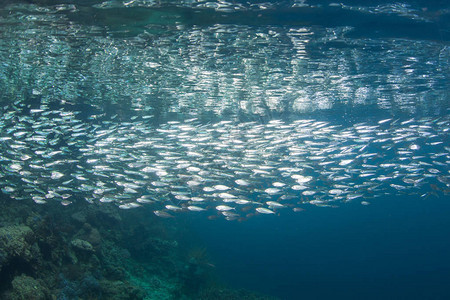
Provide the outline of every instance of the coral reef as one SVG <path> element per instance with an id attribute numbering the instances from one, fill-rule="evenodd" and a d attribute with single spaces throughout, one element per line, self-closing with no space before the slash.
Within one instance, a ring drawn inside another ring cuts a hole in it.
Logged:
<path id="1" fill-rule="evenodd" d="M 56 204 L 37 205 L 31 202 L 13 200 L 0 193 L 0 299 L 10 300 L 33 299 L 51 300 L 110 299 L 128 300 L 145 299 L 268 299 L 251 294 L 218 287 L 213 274 L 214 266 L 205 248 L 197 245 L 187 245 L 177 237 L 190 235 L 180 231 L 185 230 L 175 219 L 165 220 L 156 217 L 151 210 L 143 209 L 128 211 L 120 210 L 116 206 L 107 204 L 95 205 L 79 199 L 69 206 L 61 206 Z"/>
<path id="2" fill-rule="evenodd" d="M 34 300 L 49 299 L 49 292 L 41 283 L 41 282 L 30 277 L 25 275 L 21 275 L 14 278 L 12 282 L 12 290 L 5 297 L 12 300 Z"/>
<path id="3" fill-rule="evenodd" d="M 33 250 L 34 235 L 32 230 L 27 226 L 20 225 L 18 226 L 7 226 L 0 229 L 0 241 L 1 257 L 2 265 L 0 265 L 0 271 L 2 266 L 9 263 L 15 259 L 20 259 L 28 263 L 33 257 Z"/>
<path id="4" fill-rule="evenodd" d="M 75 249 L 87 252 L 92 252 L 94 251 L 94 247 L 87 241 L 79 239 L 76 239 L 72 241 L 71 244 Z"/>

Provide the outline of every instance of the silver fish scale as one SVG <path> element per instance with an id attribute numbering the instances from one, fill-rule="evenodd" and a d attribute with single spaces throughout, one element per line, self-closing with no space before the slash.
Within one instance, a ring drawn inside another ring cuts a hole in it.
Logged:
<path id="1" fill-rule="evenodd" d="M 449 150 L 444 141 L 448 139 L 449 119 L 413 119 L 394 123 L 390 120 L 380 120 L 377 125 L 361 124 L 345 127 L 316 120 L 298 120 L 290 123 L 274 120 L 266 124 L 222 122 L 218 124 L 203 124 L 195 120 L 167 123 L 155 128 L 145 119 L 122 123 L 107 120 L 99 125 L 81 124 L 74 112 L 33 110 L 33 116 L 58 114 L 62 117 L 49 120 L 38 118 L 22 117 L 33 126 L 23 126 L 13 120 L 21 114 L 11 109 L 2 112 L 6 117 L 0 124 L 2 161 L 0 174 L 4 179 L 0 184 L 2 192 L 15 199 L 29 199 L 41 204 L 51 201 L 58 201 L 65 206 L 78 197 L 102 203 L 113 202 L 124 210 L 152 204 L 160 216 L 166 217 L 167 206 L 173 215 L 187 211 L 215 213 L 213 208 L 233 207 L 233 214 L 246 217 L 249 205 L 254 212 L 266 214 L 271 211 L 291 209 L 298 210 L 300 205 L 334 206 L 338 203 L 382 195 L 411 194 L 442 197 L 450 187 L 448 162 L 450 158 Z M 36 134 L 35 127 L 42 132 L 49 130 L 59 133 L 60 139 L 51 134 Z M 183 188 L 186 194 L 173 193 Z M 141 200 L 150 196 L 152 201 Z M 73 142 L 69 148 L 63 144 Z M 22 181 L 28 185 L 22 189 Z"/>
<path id="2" fill-rule="evenodd" d="M 164 211 L 164 205 L 180 204 L 180 200 L 169 193 L 177 187 L 185 187 L 190 197 L 181 204 L 188 207 L 192 199 L 204 199 L 201 203 L 202 207 L 193 211 L 204 211 L 212 201 L 216 205 L 236 201 L 236 213 L 246 214 L 238 208 L 250 197 L 255 208 L 271 203 L 282 195 L 290 200 L 283 200 L 280 206 L 270 209 L 295 208 L 303 203 L 320 204 L 337 201 L 346 202 L 358 197 L 401 193 L 428 193 L 427 186 L 433 184 L 439 197 L 449 186 L 448 160 L 450 154 L 441 142 L 447 137 L 448 122 L 428 120 L 413 120 L 399 128 L 394 125 L 380 129 L 376 126 L 360 124 L 345 128 L 323 122 L 299 120 L 289 124 L 279 121 L 266 124 L 240 123 L 238 128 L 232 123 L 212 124 L 206 125 L 192 121 L 187 125 L 181 122 L 160 126 L 171 130 L 154 129 L 143 121 L 123 124 L 105 123 L 98 127 L 87 124 L 80 126 L 74 114 L 67 113 L 64 120 L 53 119 L 49 124 L 27 119 L 43 131 L 50 128 L 60 133 L 66 140 L 76 142 L 71 149 L 51 147 L 51 138 L 43 135 L 38 139 L 29 139 L 33 132 L 14 124 L 11 118 L 3 121 L 0 130 L 3 141 L 1 145 L 3 161 L 10 162 L 1 164 L 1 176 L 8 179 L 0 183 L 3 192 L 13 198 L 24 199 L 32 189 L 36 195 L 32 199 L 38 203 L 58 201 L 67 206 L 67 199 L 82 197 L 100 202 L 114 202 L 124 209 L 135 208 L 148 203 L 134 203 L 139 197 L 151 194 L 155 200 L 147 205 L 157 205 L 155 209 Z M 210 191 L 226 191 L 229 196 L 209 197 Z M 50 192 L 59 190 L 63 184 L 66 189 L 65 195 Z M 20 189 L 20 181 L 28 182 L 26 191 Z M 275 180 L 280 183 L 275 190 L 271 185 Z M 239 152 L 229 146 L 239 144 Z M 190 164 L 180 169 L 180 161 Z M 386 138 L 375 143 L 380 134 Z M 332 182 L 340 183 L 339 188 L 333 187 Z M 76 170 L 76 177 L 72 176 L 70 170 Z M 67 122 L 79 125 L 67 127 Z M 46 111 L 33 111 L 37 115 Z M 410 147 L 412 138 L 416 146 Z M 364 146 L 360 145 L 362 137 L 365 142 Z M 101 182 L 101 187 L 96 186 L 95 182 Z M 23 163 L 24 158 L 32 163 Z M 49 191 L 51 196 L 44 200 Z M 407 135 L 398 133 L 408 131 Z M 305 187 L 298 189 L 299 184 Z M 224 147 L 216 147 L 224 143 Z"/>

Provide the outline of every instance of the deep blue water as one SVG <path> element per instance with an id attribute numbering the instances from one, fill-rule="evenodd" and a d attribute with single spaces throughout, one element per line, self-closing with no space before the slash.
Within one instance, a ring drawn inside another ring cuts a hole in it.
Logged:
<path id="1" fill-rule="evenodd" d="M 413 196 L 400 198 L 381 198 L 366 207 L 356 204 L 348 204 L 338 208 L 323 208 L 311 207 L 302 212 L 285 214 L 281 217 L 271 216 L 259 216 L 240 223 L 232 223 L 224 221 L 206 221 L 201 218 L 190 219 L 191 224 L 209 250 L 219 272 L 231 285 L 249 288 L 287 299 L 448 299 L 450 292 L 448 285 L 450 278 L 450 240 L 449 199 L 422 199 Z"/>
<path id="2" fill-rule="evenodd" d="M 126 148 L 127 141 L 114 144 L 121 121 L 128 135 L 137 125 L 143 139 L 147 128 L 158 128 L 167 122 L 196 118 L 210 129 L 221 120 L 231 120 L 236 124 L 249 121 L 265 124 L 274 119 L 282 119 L 288 124 L 295 120 L 312 119 L 339 125 L 342 132 L 360 122 L 374 123 L 391 117 L 394 128 L 401 129 L 400 121 L 424 119 L 447 130 L 439 135 L 438 145 L 423 146 L 413 154 L 443 154 L 422 162 L 426 167 L 416 172 L 422 177 L 431 164 L 443 178 L 437 193 L 429 183 L 420 190 L 395 195 L 375 192 L 376 197 L 338 204 L 336 208 L 301 204 L 305 211 L 293 212 L 291 208 L 280 209 L 276 215 L 257 215 L 243 221 L 206 218 L 212 214 L 188 212 L 177 215 L 207 250 L 219 279 L 232 287 L 240 287 L 286 299 L 450 299 L 450 217 L 448 136 L 450 104 L 450 7 L 448 1 L 315 1 L 229 1 L 170 1 L 166 4 L 148 1 L 54 1 L 36 4 L 8 1 L 0 4 L 0 112 L 9 118 L 1 127 L 3 135 L 20 140 L 14 149 L 7 148 L 6 162 L 1 175 L 10 176 L 2 185 L 11 191 L 20 177 L 16 160 L 32 152 L 20 143 L 32 126 L 15 128 L 14 118 L 24 117 L 33 126 L 40 113 L 56 110 L 80 113 L 67 122 L 82 122 L 81 133 L 69 130 L 64 118 L 49 125 L 39 119 L 39 128 L 57 128 L 62 137 L 70 137 L 71 150 L 86 153 L 90 142 L 96 143 L 97 128 L 111 128 L 112 144 L 105 142 L 98 147 L 106 152 L 113 147 L 120 155 L 137 154 Z M 136 196 L 123 193 L 115 201 L 120 204 L 134 201 Z M 137 193 L 148 194 L 154 187 L 144 183 L 136 188 Z M 148 156 L 164 165 L 164 157 L 152 149 Z M 431 134 L 416 139 L 421 143 L 437 142 Z M 110 165 L 117 164 L 120 171 L 130 171 L 114 158 Z M 122 172 L 117 178 L 136 178 L 130 173 Z M 140 155 L 129 155 L 132 163 L 140 162 Z M 134 172 L 147 165 L 136 164 L 129 167 Z M 100 201 L 98 195 L 90 195 L 89 201 Z M 409 141 L 401 146 L 403 152 L 411 146 Z M 50 173 L 46 176 L 59 178 L 59 173 Z M 257 186 L 269 186 L 270 182 L 259 182 Z M 80 175 L 87 177 L 93 172 L 87 170 Z M 371 205 L 361 205 L 361 200 L 368 200 Z M 219 178 L 232 183 L 228 177 Z"/>

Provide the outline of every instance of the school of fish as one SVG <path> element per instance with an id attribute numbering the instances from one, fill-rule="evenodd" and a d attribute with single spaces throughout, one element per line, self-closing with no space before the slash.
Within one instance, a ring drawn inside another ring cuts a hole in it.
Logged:
<path id="1" fill-rule="evenodd" d="M 85 120 L 79 116 L 80 112 L 62 109 L 52 109 L 45 105 L 35 108 L 9 106 L 1 108 L 0 137 L 0 190 L 14 200 L 31 200 L 41 205 L 54 200 L 66 205 L 83 199 L 91 203 L 116 203 L 121 210 L 150 205 L 157 216 L 172 217 L 185 212 L 202 213 L 211 218 L 223 217 L 229 220 L 237 220 L 257 214 L 279 214 L 286 210 L 301 211 L 309 205 L 333 207 L 352 200 L 367 206 L 373 198 L 389 195 L 415 195 L 419 197 L 444 197 L 449 194 L 450 180 L 449 170 L 450 156 L 448 137 L 450 121 L 448 117 L 413 119 L 384 119 L 372 124 L 360 123 L 347 126 L 311 119 L 301 119 L 288 122 L 273 120 L 265 123 L 222 121 L 215 123 L 203 123 L 196 119 L 170 121 L 158 126 L 152 125 L 148 116 L 133 117 L 127 122 L 120 122 L 113 117 L 103 120 L 92 118 Z"/>

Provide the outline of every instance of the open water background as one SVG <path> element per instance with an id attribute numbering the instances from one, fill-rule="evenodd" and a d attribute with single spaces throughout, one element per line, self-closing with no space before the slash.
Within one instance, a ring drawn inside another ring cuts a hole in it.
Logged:
<path id="1" fill-rule="evenodd" d="M 6 2 L 0 6 L 0 99 L 5 113 L 10 105 L 59 105 L 79 112 L 85 120 L 118 116 L 116 120 L 129 121 L 135 117 L 150 116 L 155 127 L 167 121 L 196 117 L 207 124 L 222 120 L 267 122 L 272 119 L 293 120 L 307 118 L 336 122 L 345 128 L 361 121 L 376 121 L 386 118 L 448 118 L 450 81 L 450 8 L 447 1 L 344 1 L 337 4 L 329 1 L 204 2 L 188 1 L 168 1 L 46 1 L 36 4 Z M 435 192 L 431 186 L 426 188 L 430 194 L 378 195 L 366 206 L 357 202 L 345 203 L 336 208 L 305 205 L 303 211 L 280 210 L 280 215 L 258 215 L 242 222 L 207 219 L 205 215 L 187 214 L 179 216 L 208 250 L 220 278 L 232 286 L 248 288 L 285 299 L 450 299 L 450 293 L 450 202 L 448 191 Z M 443 142 L 449 147 L 447 134 Z"/>
<path id="2" fill-rule="evenodd" d="M 249 288 L 286 299 L 445 299 L 449 296 L 448 281 L 450 277 L 450 257 L 447 252 L 450 243 L 447 237 L 450 233 L 448 215 L 449 203 L 448 199 L 423 200 L 417 197 L 383 197 L 375 201 L 369 206 L 363 206 L 357 203 L 344 205 L 338 208 L 329 208 L 311 207 L 300 213 L 285 214 L 281 217 L 271 216 L 260 216 L 241 223 L 231 223 L 224 221 L 207 222 L 203 219 L 194 219 L 193 226 L 209 250 L 219 271 L 228 282 L 236 286 Z"/>

